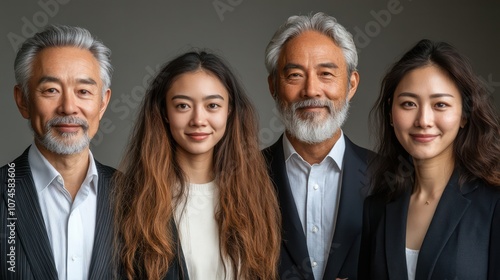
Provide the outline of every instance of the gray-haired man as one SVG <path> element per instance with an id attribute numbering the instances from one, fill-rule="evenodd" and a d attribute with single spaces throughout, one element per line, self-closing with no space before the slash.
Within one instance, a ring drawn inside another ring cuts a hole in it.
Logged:
<path id="1" fill-rule="evenodd" d="M 34 142 L 21 156 L 0 169 L 0 254 L 8 260 L 0 262 L 0 279 L 111 279 L 112 220 L 109 203 L 109 183 L 114 170 L 95 161 L 89 147 L 90 140 L 97 132 L 99 123 L 109 102 L 111 93 L 110 86 L 112 71 L 110 60 L 110 50 L 83 28 L 66 26 L 50 26 L 43 31 L 26 40 L 18 51 L 15 61 L 16 84 L 14 91 L 15 101 L 22 116 L 29 120 L 34 136 Z"/>
<path id="2" fill-rule="evenodd" d="M 276 186 L 283 220 L 283 243 L 279 271 L 281 279 L 329 279 L 343 278 L 356 279 L 364 197 L 362 190 L 367 184 L 365 176 L 369 151 L 354 144 L 342 132 L 341 127 L 347 117 L 349 102 L 355 93 L 359 82 L 359 75 L 357 71 L 357 53 L 351 34 L 332 17 L 321 13 L 308 16 L 291 16 L 275 33 L 266 50 L 266 66 L 269 74 L 268 81 L 271 94 L 276 103 L 286 129 L 284 135 L 274 144 L 264 150 L 271 176 Z"/>

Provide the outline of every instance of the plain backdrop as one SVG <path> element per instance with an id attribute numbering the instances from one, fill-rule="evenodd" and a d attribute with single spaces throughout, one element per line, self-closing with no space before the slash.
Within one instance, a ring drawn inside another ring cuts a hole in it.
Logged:
<path id="1" fill-rule="evenodd" d="M 3 0 L 0 4 L 0 159 L 0 166 L 19 156 L 33 140 L 27 121 L 21 117 L 13 99 L 14 76 L 13 63 L 17 47 L 25 39 L 48 24 L 62 24 L 82 26 L 88 29 L 111 49 L 114 69 L 111 102 L 101 122 L 101 128 L 90 146 L 95 156 L 102 163 L 117 167 L 128 139 L 136 114 L 149 80 L 164 62 L 192 48 L 207 49 L 225 58 L 241 80 L 258 110 L 260 129 L 259 139 L 262 147 L 270 146 L 281 134 L 283 130 L 267 87 L 267 73 L 264 66 L 264 50 L 276 29 L 291 15 L 322 11 L 333 16 L 353 34 L 359 51 L 360 85 L 353 99 L 349 117 L 343 130 L 355 143 L 371 149 L 374 144 L 370 138 L 368 118 L 370 110 L 378 94 L 380 81 L 389 65 L 419 40 L 423 38 L 446 41 L 454 45 L 472 61 L 475 72 L 485 80 L 498 108 L 500 101 L 500 71 L 499 67 L 500 33 L 500 1 L 430 0 L 392 0 L 372 1 L 350 0 L 325 1 L 285 0 L 264 1 L 236 0 L 107 1 L 85 0 L 47 0 L 31 1 Z"/>

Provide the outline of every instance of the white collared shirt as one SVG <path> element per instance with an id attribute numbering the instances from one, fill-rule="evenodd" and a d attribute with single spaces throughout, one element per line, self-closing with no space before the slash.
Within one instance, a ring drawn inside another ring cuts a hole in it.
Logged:
<path id="1" fill-rule="evenodd" d="M 287 173 L 292 193 L 298 213 L 305 235 L 312 268 L 315 279 L 323 279 L 323 277 L 335 229 L 335 224 L 337 215 L 338 201 L 340 197 L 340 190 L 343 159 L 345 148 L 345 140 L 342 131 L 341 136 L 326 157 L 318 164 L 309 165 L 295 150 L 286 136 L 283 137 L 283 146 Z"/>
<path id="2" fill-rule="evenodd" d="M 73 202 L 70 194 L 64 187 L 64 180 L 60 174 L 39 151 L 35 144 L 32 144 L 29 151 L 28 158 L 40 205 L 58 274 L 59 280 L 72 279 L 88 279 L 89 270 L 94 240 L 96 217 L 98 174 L 92 153 L 89 150 L 89 170 Z"/>

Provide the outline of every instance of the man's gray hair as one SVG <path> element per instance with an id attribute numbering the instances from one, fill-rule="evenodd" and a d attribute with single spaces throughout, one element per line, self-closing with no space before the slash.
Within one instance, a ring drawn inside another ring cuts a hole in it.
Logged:
<path id="1" fill-rule="evenodd" d="M 50 47 L 60 47 L 69 46 L 89 50 L 97 60 L 100 66 L 100 74 L 103 84 L 103 92 L 110 88 L 113 70 L 110 59 L 111 53 L 110 49 L 106 47 L 103 43 L 95 38 L 88 30 L 83 28 L 63 25 L 50 25 L 42 31 L 27 39 L 21 46 L 16 55 L 14 66 L 16 83 L 22 88 L 26 100 L 28 100 L 29 88 L 28 83 L 32 73 L 33 61 L 37 54 L 44 49 Z"/>
<path id="2" fill-rule="evenodd" d="M 266 49 L 265 56 L 265 64 L 269 75 L 275 75 L 277 70 L 277 64 L 280 53 L 285 43 L 302 33 L 308 31 L 316 31 L 333 39 L 336 45 L 342 49 L 347 66 L 347 72 L 350 77 L 351 72 L 356 71 L 358 60 L 357 51 L 351 34 L 341 25 L 337 21 L 334 17 L 319 12 L 313 15 L 291 16 L 287 20 L 274 34 Z"/>

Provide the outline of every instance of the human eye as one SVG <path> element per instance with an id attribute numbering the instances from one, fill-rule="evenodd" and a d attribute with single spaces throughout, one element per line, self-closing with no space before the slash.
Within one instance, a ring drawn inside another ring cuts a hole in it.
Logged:
<path id="1" fill-rule="evenodd" d="M 300 73 L 296 72 L 292 72 L 292 73 L 287 74 L 287 79 L 297 79 L 301 77 L 302 75 Z"/>
<path id="2" fill-rule="evenodd" d="M 320 79 L 325 82 L 330 82 L 334 81 L 336 76 L 334 72 L 330 71 L 320 71 L 318 75 L 319 79 Z"/>
<path id="3" fill-rule="evenodd" d="M 189 105 L 185 103 L 180 103 L 178 104 L 174 107 L 180 110 L 185 110 L 189 109 Z"/>
<path id="4" fill-rule="evenodd" d="M 208 103 L 208 108 L 212 110 L 214 110 L 221 107 L 219 104 L 215 103 L 210 103 L 209 105 Z"/>
<path id="5" fill-rule="evenodd" d="M 401 104 L 402 107 L 405 108 L 411 108 L 416 107 L 416 104 L 412 101 L 403 101 Z"/>
<path id="6" fill-rule="evenodd" d="M 286 78 L 288 80 L 297 80 L 303 77 L 304 75 L 303 70 L 298 67 L 290 67 L 286 69 L 285 68 L 283 75 L 284 73 L 284 78 Z"/>
<path id="7" fill-rule="evenodd" d="M 435 105 L 436 108 L 439 109 L 444 109 L 450 106 L 446 103 L 444 102 L 437 102 Z"/>
<path id="8" fill-rule="evenodd" d="M 41 93 L 49 95 L 52 95 L 58 93 L 58 90 L 55 88 L 45 88 L 41 90 L 40 89 Z"/>
<path id="9" fill-rule="evenodd" d="M 318 69 L 318 75 L 321 77 L 333 77 L 338 76 L 337 71 L 337 70 L 333 68 L 328 68 L 328 67 L 326 68 Z"/>
<path id="10" fill-rule="evenodd" d="M 78 90 L 78 93 L 81 95 L 90 95 L 93 93 L 89 90 L 85 89 L 82 89 Z"/>

